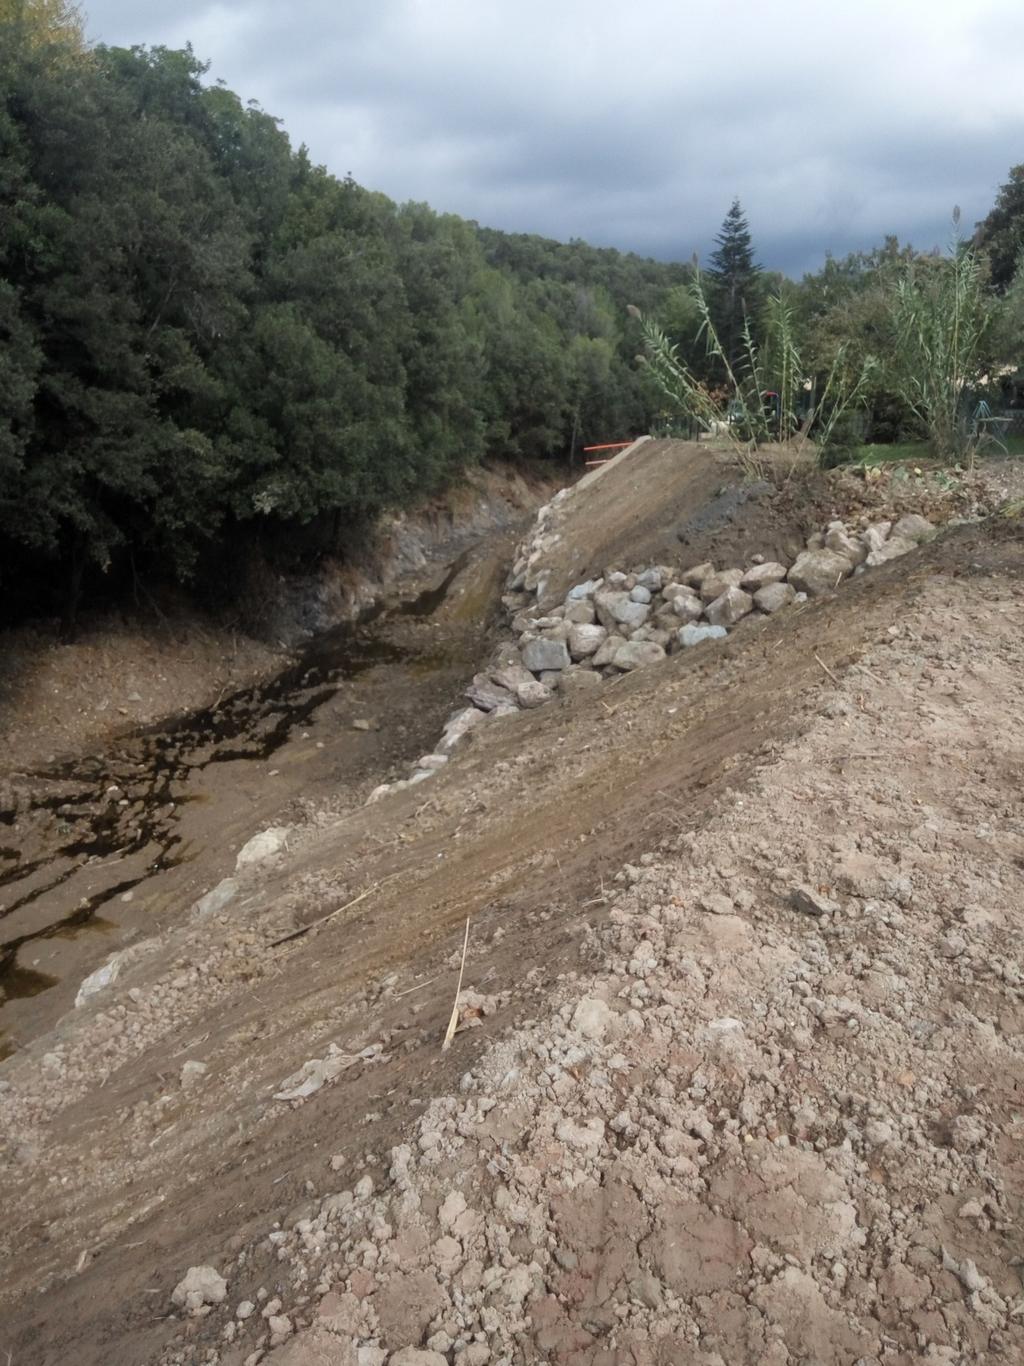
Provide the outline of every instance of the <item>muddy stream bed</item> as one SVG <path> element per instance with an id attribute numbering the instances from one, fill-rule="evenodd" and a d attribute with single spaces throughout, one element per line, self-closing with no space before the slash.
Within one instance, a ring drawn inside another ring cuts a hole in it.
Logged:
<path id="1" fill-rule="evenodd" d="M 314 808 L 339 810 L 360 800 L 381 776 L 404 773 L 406 766 L 430 748 L 481 655 L 497 606 L 508 547 L 464 551 L 432 585 L 402 600 L 386 602 L 306 644 L 293 663 L 271 679 L 217 699 L 215 705 L 127 735 L 100 752 L 63 760 L 43 768 L 7 775 L 13 798 L 0 813 L 0 1058 L 10 1055 L 72 1008 L 80 982 L 112 952 L 163 927 L 215 881 L 233 871 L 236 851 L 258 829 L 307 819 Z"/>

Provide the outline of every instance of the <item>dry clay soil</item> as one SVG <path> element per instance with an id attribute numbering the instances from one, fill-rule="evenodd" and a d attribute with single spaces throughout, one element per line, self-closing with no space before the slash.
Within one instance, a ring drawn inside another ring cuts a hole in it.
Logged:
<path id="1" fill-rule="evenodd" d="M 812 602 L 589 692 L 476 728 L 440 776 L 372 806 L 307 813 L 277 861 L 241 878 L 238 898 L 214 917 L 181 914 L 109 991 L 3 1063 L 4 1296 L 0 1346 L 13 1363 L 243 1363 L 437 1366 L 438 1362 L 686 1363 L 1009 1362 L 1024 1359 L 1021 1277 L 1024 846 L 1021 668 L 1024 663 L 1024 540 L 1018 518 L 967 525 Z M 724 564 L 782 548 L 771 536 L 799 537 L 843 505 L 840 485 L 798 477 L 766 496 L 764 516 L 728 513 L 729 554 L 710 553 L 723 522 L 661 485 L 662 526 L 651 511 L 622 564 L 646 558 L 656 536 Z M 174 1287 L 192 1265 L 214 1266 L 228 1283 L 224 1300 L 191 1317 L 171 1302 Z M 335 1078 L 301 1102 L 273 1098 L 307 1061 L 338 1058 Z M 442 1051 L 467 918 L 469 1009 L 449 1051 Z M 790 903 L 798 883 L 830 903 L 820 917 Z M 591 512 L 564 536 L 567 547 L 586 546 Z"/>

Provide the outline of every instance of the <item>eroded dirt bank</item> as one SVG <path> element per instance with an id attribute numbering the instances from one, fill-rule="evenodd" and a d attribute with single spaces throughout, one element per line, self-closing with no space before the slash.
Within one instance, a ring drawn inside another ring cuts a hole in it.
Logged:
<path id="1" fill-rule="evenodd" d="M 111 989 L 4 1064 L 7 1302 L 1 1348 L 30 1361 L 437 1366 L 439 1362 L 742 1363 L 1010 1361 L 1023 1353 L 1014 1239 L 1020 1216 L 1016 1089 L 1020 1071 L 1022 864 L 1020 702 L 1023 548 L 1019 519 L 962 527 L 826 597 L 585 693 L 477 727 L 437 778 L 366 808 L 312 801 L 278 858 L 238 877 L 238 896 L 216 913 L 175 922 Z M 472 918 L 466 976 L 479 1022 L 441 1052 L 467 916 Z M 192 1266 L 194 1306 L 171 1295 Z M 277 1100 L 318 1077 L 330 1077 L 301 1100 Z"/>

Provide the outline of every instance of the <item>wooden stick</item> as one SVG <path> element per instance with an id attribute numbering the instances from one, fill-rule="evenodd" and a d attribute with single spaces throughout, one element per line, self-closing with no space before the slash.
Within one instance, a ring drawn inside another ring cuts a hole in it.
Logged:
<path id="1" fill-rule="evenodd" d="M 456 1032 L 459 1021 L 459 1007 L 458 1003 L 461 992 L 464 971 L 467 953 L 470 922 L 471 918 L 467 917 L 462 955 L 458 981 L 453 1009 L 442 1045 L 442 1051 L 446 1051 L 449 1047 Z"/>
<path id="2" fill-rule="evenodd" d="M 313 929 L 322 925 L 359 903 L 371 894 L 380 885 L 375 883 L 349 902 L 314 921 L 282 936 L 270 942 L 269 947 L 273 948 L 304 935 Z"/>
<path id="3" fill-rule="evenodd" d="M 840 681 L 832 671 L 816 653 L 814 657 L 816 661 L 833 682 L 838 686 L 840 685 Z"/>

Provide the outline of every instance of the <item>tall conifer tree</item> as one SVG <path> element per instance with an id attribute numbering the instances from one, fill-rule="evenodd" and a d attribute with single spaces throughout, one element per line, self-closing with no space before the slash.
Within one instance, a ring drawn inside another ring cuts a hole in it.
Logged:
<path id="1" fill-rule="evenodd" d="M 755 261 L 750 230 L 739 200 L 735 198 L 716 238 L 716 247 L 711 256 L 708 274 L 711 286 L 709 292 L 712 317 L 720 340 L 733 368 L 740 362 L 743 349 L 744 318 L 750 317 L 752 329 L 756 332 L 756 318 L 760 297 L 760 267 Z"/>

